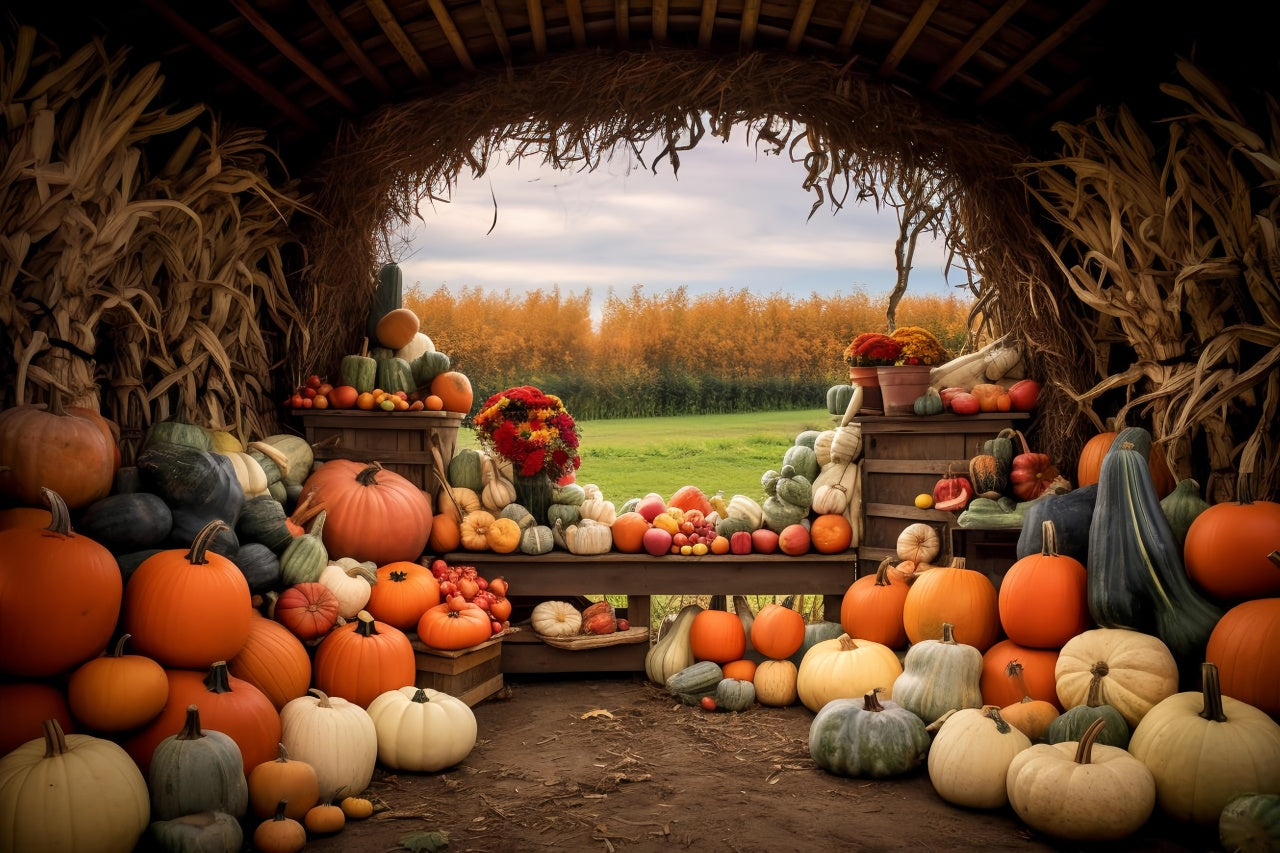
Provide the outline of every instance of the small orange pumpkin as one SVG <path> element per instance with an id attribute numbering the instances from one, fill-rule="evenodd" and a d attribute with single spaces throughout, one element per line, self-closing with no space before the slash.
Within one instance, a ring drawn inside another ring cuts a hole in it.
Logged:
<path id="1" fill-rule="evenodd" d="M 469 378 L 459 371 L 446 371 L 437 375 L 432 381 L 429 387 L 430 393 L 440 398 L 445 411 L 467 414 L 471 410 L 474 400 L 474 394 Z"/>
<path id="2" fill-rule="evenodd" d="M 379 344 L 390 349 L 397 350 L 409 344 L 420 330 L 421 326 L 420 319 L 410 308 L 396 308 L 386 313 L 377 323 L 375 329 L 375 336 Z"/>
<path id="3" fill-rule="evenodd" d="M 493 514 L 485 510 L 473 510 L 464 516 L 460 525 L 460 535 L 462 546 L 468 550 L 480 551 L 489 550 L 487 532 L 489 528 L 495 521 Z"/>
<path id="4" fill-rule="evenodd" d="M 397 561 L 377 568 L 377 581 L 372 587 L 367 609 L 375 618 L 402 630 L 409 630 L 415 627 L 425 611 L 441 602 L 439 582 L 428 568 L 420 564 L 406 561 Z"/>
<path id="5" fill-rule="evenodd" d="M 360 611 L 356 620 L 331 631 L 317 648 L 313 666 L 315 687 L 327 694 L 345 699 L 364 708 L 382 692 L 414 683 L 416 676 L 415 654 L 412 645 L 406 634 L 393 626 L 376 620 L 368 611 Z"/>
<path id="6" fill-rule="evenodd" d="M 463 607 L 456 609 L 445 603 L 428 609 L 418 622 L 418 634 L 421 642 L 432 648 L 447 650 L 460 650 L 486 641 L 493 635 L 492 622 L 488 613 L 478 606 L 467 601 Z M 413 682 L 411 677 L 406 684 Z"/>
<path id="7" fill-rule="evenodd" d="M 799 612 L 779 604 L 771 603 L 764 606 L 755 616 L 751 627 L 750 638 L 752 647 L 768 659 L 789 659 L 803 644 L 806 628 L 805 619 Z"/>
<path id="8" fill-rule="evenodd" d="M 710 660 L 721 665 L 744 657 L 746 645 L 746 634 L 742 623 L 737 614 L 715 609 L 706 609 L 696 614 L 692 620 L 689 638 L 689 645 L 696 660 Z"/>

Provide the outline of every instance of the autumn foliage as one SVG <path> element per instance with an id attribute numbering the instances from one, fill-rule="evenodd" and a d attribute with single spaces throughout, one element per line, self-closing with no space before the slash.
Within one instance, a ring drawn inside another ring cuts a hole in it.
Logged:
<path id="1" fill-rule="evenodd" d="M 684 288 L 653 294 L 636 287 L 623 296 L 610 291 L 597 324 L 591 316 L 590 294 L 563 294 L 557 289 L 495 293 L 478 288 L 456 290 L 441 287 L 430 293 L 410 289 L 404 303 L 421 317 L 422 328 L 472 382 L 477 400 L 511 386 L 532 384 L 560 395 L 577 418 L 588 419 L 824 407 L 826 388 L 849 377 L 843 354 L 850 341 L 860 332 L 886 330 L 886 297 L 874 297 L 858 290 L 848 295 L 798 297 L 781 293 L 759 295 L 743 290 L 692 295 Z M 965 339 L 969 299 L 952 296 L 906 296 L 897 308 L 896 325 L 920 325 L 933 331 L 949 351 L 958 352 Z"/>

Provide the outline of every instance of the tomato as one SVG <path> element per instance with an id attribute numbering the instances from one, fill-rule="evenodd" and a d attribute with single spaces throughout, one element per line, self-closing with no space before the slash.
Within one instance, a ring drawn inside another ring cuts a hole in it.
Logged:
<path id="1" fill-rule="evenodd" d="M 716 700 L 710 696 L 706 696 L 702 698 L 700 704 L 704 711 L 715 711 L 717 708 Z"/>

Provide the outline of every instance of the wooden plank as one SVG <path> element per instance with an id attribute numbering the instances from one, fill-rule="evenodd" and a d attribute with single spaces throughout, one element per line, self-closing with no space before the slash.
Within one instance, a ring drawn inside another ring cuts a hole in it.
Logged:
<path id="1" fill-rule="evenodd" d="M 422 80 L 430 79 L 431 75 L 425 62 L 392 11 L 383 0 L 363 0 L 392 45 L 417 79 Z"/>
<path id="2" fill-rule="evenodd" d="M 882 62 L 879 72 L 881 76 L 892 76 L 912 45 L 926 26 L 929 19 L 937 7 L 939 0 L 923 0 L 918 6 L 907 26 L 896 41 Z"/>
<path id="3" fill-rule="evenodd" d="M 761 0 L 745 0 L 741 16 L 741 24 L 739 36 L 739 47 L 743 50 L 749 49 L 754 45 L 759 19 Z"/>
<path id="4" fill-rule="evenodd" d="M 526 6 L 528 14 L 530 30 L 533 40 L 535 52 L 539 57 L 547 53 L 547 34 L 542 0 L 527 0 Z"/>
<path id="5" fill-rule="evenodd" d="M 391 95 L 392 88 L 380 70 L 368 57 L 344 23 L 325 0 L 308 0 L 310 6 L 322 23 L 364 75 L 383 95 Z"/>
<path id="6" fill-rule="evenodd" d="M 309 78 L 349 112 L 357 112 L 358 108 L 356 102 L 304 54 L 270 23 L 260 12 L 245 0 L 231 0 L 232 4 L 239 13 L 284 56 L 302 71 Z"/>
<path id="7" fill-rule="evenodd" d="M 566 8 L 575 47 L 581 49 L 586 46 L 585 23 L 581 0 L 566 0 Z"/>
<path id="8" fill-rule="evenodd" d="M 512 59 L 511 47 L 506 28 L 495 0 L 481 0 L 481 7 L 490 31 L 494 38 L 500 54 L 507 65 L 511 65 Z M 529 0 L 530 7 L 539 0 Z M 535 36 L 535 49 L 537 46 L 537 41 Z"/>
<path id="9" fill-rule="evenodd" d="M 652 5 L 652 34 L 655 41 L 664 43 L 667 39 L 667 29 L 669 9 L 667 0 L 653 0 Z"/>
<path id="10" fill-rule="evenodd" d="M 816 0 L 802 0 L 797 7 L 785 47 L 789 52 L 796 52 L 803 40 L 804 35 L 811 17 Z"/>
<path id="11" fill-rule="evenodd" d="M 927 83 L 926 88 L 931 91 L 935 91 L 955 74 L 1024 4 L 1026 0 L 1005 0 L 1001 7 L 982 24 L 950 59 L 941 65 Z"/>
<path id="12" fill-rule="evenodd" d="M 460 32 L 444 4 L 443 0 L 428 0 L 429 5 L 436 20 L 445 38 L 450 45 L 461 66 L 468 71 L 475 71 L 475 66 Z"/>
<path id="13" fill-rule="evenodd" d="M 866 14 L 871 4 L 871 0 L 855 0 L 848 13 L 841 31 L 836 43 L 836 51 L 838 55 L 847 55 L 850 51 L 859 31 Z"/>
<path id="14" fill-rule="evenodd" d="M 1091 0 L 1085 6 L 1079 9 L 1056 30 L 1038 44 L 1021 59 L 1012 65 L 1001 75 L 981 92 L 975 102 L 980 106 L 1001 92 L 1041 59 L 1073 34 L 1076 30 L 1107 5 L 1108 0 Z"/>
<path id="15" fill-rule="evenodd" d="M 709 49 L 714 33 L 714 26 L 717 9 L 717 0 L 703 0 L 700 12 L 698 44 L 701 49 Z"/>

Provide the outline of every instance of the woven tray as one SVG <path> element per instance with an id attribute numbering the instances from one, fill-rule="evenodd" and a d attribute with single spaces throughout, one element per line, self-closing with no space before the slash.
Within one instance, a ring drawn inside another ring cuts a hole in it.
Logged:
<path id="1" fill-rule="evenodd" d="M 554 647 L 569 650 L 576 650 L 593 649 L 615 645 L 647 642 L 649 637 L 649 627 L 640 626 L 631 628 L 627 630 L 604 635 L 585 634 L 572 637 L 550 637 L 538 635 L 543 642 Z"/>

